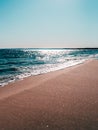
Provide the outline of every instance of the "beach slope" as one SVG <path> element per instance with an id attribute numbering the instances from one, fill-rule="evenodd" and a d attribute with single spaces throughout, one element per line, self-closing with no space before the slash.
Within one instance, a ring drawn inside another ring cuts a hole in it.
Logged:
<path id="1" fill-rule="evenodd" d="M 2 88 L 0 88 L 0 130 L 98 130 L 98 62 L 97 60 L 93 60 L 88 62 L 88 61 L 83 64 L 62 70 L 57 71 L 48 73 L 46 74 L 35 76 L 30 77 L 23 80 L 12 83 Z"/>

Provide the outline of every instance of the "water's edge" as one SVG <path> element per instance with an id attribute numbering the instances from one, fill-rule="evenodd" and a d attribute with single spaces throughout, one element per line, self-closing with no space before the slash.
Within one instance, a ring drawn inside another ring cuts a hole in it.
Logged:
<path id="1" fill-rule="evenodd" d="M 85 60 L 79 63 L 65 67 L 64 69 L 64 67 L 59 69 L 53 70 L 46 72 L 33 75 L 32 74 L 27 76 L 25 76 L 16 80 L 13 80 L 6 83 L 3 83 L 0 87 L 5 87 L 10 84 L 13 84 L 19 81 L 24 80 L 27 78 L 40 75 L 44 75 L 44 74 L 53 72 L 63 70 L 68 68 L 75 67 L 76 66 L 77 68 L 77 66 L 85 63 L 91 61 L 91 59 L 89 60 Z"/>
<path id="2" fill-rule="evenodd" d="M 66 68 L 77 65 L 83 63 L 88 60 L 93 59 L 98 59 L 98 49 L 63 49 L 65 48 L 59 49 L 36 49 L 33 48 L 29 49 L 0 49 L 0 86 L 2 87 L 10 83 L 14 82 L 18 80 L 21 80 L 27 77 L 37 75 L 46 73 Z"/>

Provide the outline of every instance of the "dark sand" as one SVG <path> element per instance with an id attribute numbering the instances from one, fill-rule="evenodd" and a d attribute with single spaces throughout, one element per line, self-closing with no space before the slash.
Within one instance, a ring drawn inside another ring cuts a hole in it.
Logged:
<path id="1" fill-rule="evenodd" d="M 33 76 L 25 79 L 8 85 L 2 88 L 0 88 L 0 130 L 98 130 L 98 62 L 97 60 L 93 60 L 77 66 L 66 69 L 45 74 L 37 76 Z"/>

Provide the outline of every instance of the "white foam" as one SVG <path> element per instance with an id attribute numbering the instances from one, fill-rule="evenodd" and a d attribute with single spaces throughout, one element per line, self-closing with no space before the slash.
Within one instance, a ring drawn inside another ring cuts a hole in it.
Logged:
<path id="1" fill-rule="evenodd" d="M 55 64 L 50 64 L 38 65 L 30 67 L 26 67 L 25 70 L 23 67 L 24 72 L 23 70 L 23 74 L 19 74 L 19 75 L 12 77 L 14 78 L 8 81 L 4 81 L 4 82 L 0 84 L 0 86 L 4 86 L 8 84 L 9 83 L 14 82 L 18 80 L 23 80 L 23 79 L 32 75 L 37 75 L 47 73 L 49 72 L 58 70 L 73 66 L 79 64 L 83 63 L 86 59 L 81 59 L 83 60 L 69 60 L 66 62 Z M 27 72 L 24 71 L 27 70 Z"/>

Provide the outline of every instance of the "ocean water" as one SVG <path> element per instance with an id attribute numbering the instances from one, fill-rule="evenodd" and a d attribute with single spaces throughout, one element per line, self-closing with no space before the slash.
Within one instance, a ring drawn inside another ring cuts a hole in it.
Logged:
<path id="1" fill-rule="evenodd" d="M 61 69 L 75 65 L 82 63 L 87 60 L 92 59 L 98 59 L 98 49 L 36 49 L 30 48 L 32 49 L 0 49 L 0 86 L 3 86 L 11 82 L 12 82 L 23 79 L 24 78 L 32 75 L 36 75 L 46 73 L 52 71 L 58 70 Z"/>

